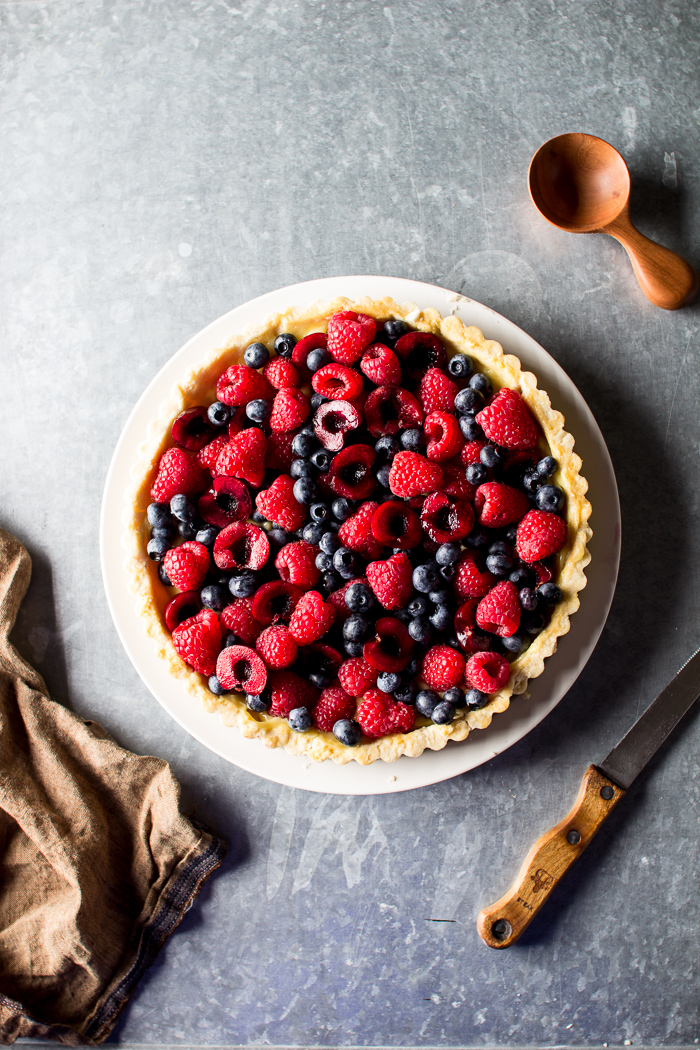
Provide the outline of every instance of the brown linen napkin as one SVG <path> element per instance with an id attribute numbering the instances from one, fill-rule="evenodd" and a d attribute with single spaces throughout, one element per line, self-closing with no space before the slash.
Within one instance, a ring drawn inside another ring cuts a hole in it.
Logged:
<path id="1" fill-rule="evenodd" d="M 12 536 L 0 528 L 0 1043 L 10 1044 L 18 1037 L 49 1037 L 68 1045 L 98 1044 L 108 1036 L 137 983 L 227 850 L 225 844 L 195 826 L 179 813 L 179 786 L 165 760 L 134 755 L 120 748 L 97 723 L 85 722 L 48 697 L 43 680 L 19 655 L 8 639 L 30 579 L 31 563 L 25 548 Z"/>

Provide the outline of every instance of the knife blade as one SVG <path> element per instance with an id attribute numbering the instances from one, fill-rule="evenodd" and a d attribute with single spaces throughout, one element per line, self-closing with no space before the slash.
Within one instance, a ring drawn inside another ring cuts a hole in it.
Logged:
<path id="1" fill-rule="evenodd" d="M 511 888 L 497 902 L 481 911 L 477 920 L 477 931 L 488 946 L 499 949 L 509 947 L 518 939 L 632 783 L 700 695 L 700 649 L 698 649 L 601 763 L 589 766 L 584 775 L 576 802 L 565 818 L 539 838 L 525 860 Z"/>

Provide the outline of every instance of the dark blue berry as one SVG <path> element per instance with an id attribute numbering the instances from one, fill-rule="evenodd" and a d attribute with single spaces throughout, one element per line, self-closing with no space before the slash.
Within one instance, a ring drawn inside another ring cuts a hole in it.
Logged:
<path id="1" fill-rule="evenodd" d="M 161 582 L 166 586 L 172 586 L 172 582 L 169 577 L 162 562 L 162 560 L 158 566 L 158 575 Z"/>
<path id="2" fill-rule="evenodd" d="M 383 464 L 375 471 L 375 477 L 383 489 L 390 489 L 390 483 L 389 479 L 391 468 L 390 464 Z"/>
<path id="3" fill-rule="evenodd" d="M 481 440 L 484 436 L 482 429 L 476 422 L 472 414 L 461 416 L 459 420 L 459 424 L 462 434 L 467 441 Z"/>
<path id="4" fill-rule="evenodd" d="M 505 451 L 493 445 L 485 445 L 480 452 L 480 459 L 482 464 L 489 469 L 495 469 L 503 464 L 505 457 Z"/>
<path id="5" fill-rule="evenodd" d="M 349 719 L 339 719 L 333 726 L 333 735 L 344 745 L 350 747 L 356 746 L 360 743 L 362 736 L 362 732 L 360 726 L 355 722 Z"/>
<path id="6" fill-rule="evenodd" d="M 170 543 L 167 539 L 161 538 L 151 538 L 147 544 L 147 553 L 149 558 L 155 562 L 160 562 L 170 547 Z"/>
<path id="7" fill-rule="evenodd" d="M 422 593 L 427 593 L 436 588 L 441 580 L 438 571 L 437 566 L 431 563 L 426 563 L 415 568 L 412 577 L 413 585 L 416 590 Z"/>
<path id="8" fill-rule="evenodd" d="M 153 527 L 151 537 L 155 539 L 168 542 L 170 546 L 177 533 L 177 530 L 172 523 L 168 523 L 165 527 Z"/>
<path id="9" fill-rule="evenodd" d="M 550 581 L 537 588 L 537 594 L 542 601 L 548 605 L 554 605 L 558 603 L 562 600 L 562 591 L 557 585 Z"/>
<path id="10" fill-rule="evenodd" d="M 302 539 L 308 543 L 313 545 L 317 545 L 324 531 L 325 525 L 319 522 L 312 522 L 303 527 L 302 533 Z"/>
<path id="11" fill-rule="evenodd" d="M 151 503 L 147 509 L 147 520 L 152 527 L 159 528 L 163 528 L 171 524 L 171 514 L 169 504 L 165 503 Z"/>
<path id="12" fill-rule="evenodd" d="M 291 541 L 290 535 L 282 528 L 278 526 L 273 526 L 267 533 L 268 541 L 272 549 L 279 550 Z"/>
<path id="13" fill-rule="evenodd" d="M 319 547 L 324 553 L 332 555 L 341 546 L 341 542 L 335 532 L 325 531 L 319 541 Z"/>
<path id="14" fill-rule="evenodd" d="M 355 613 L 348 617 L 343 624 L 342 631 L 343 636 L 346 640 L 355 641 L 364 641 L 367 637 L 371 627 L 370 622 L 366 617 L 359 613 Z"/>
<path id="15" fill-rule="evenodd" d="M 320 551 L 315 560 L 315 566 L 321 573 L 329 571 L 332 567 L 332 556 L 321 551 Z"/>
<path id="16" fill-rule="evenodd" d="M 384 333 L 390 341 L 395 342 L 403 335 L 409 331 L 409 325 L 404 321 L 400 319 L 392 319 L 384 323 L 383 329 Z"/>
<path id="17" fill-rule="evenodd" d="M 331 464 L 332 458 L 331 454 L 325 449 L 319 449 L 311 455 L 310 460 L 314 467 L 321 473 L 326 473 L 329 469 Z"/>
<path id="18" fill-rule="evenodd" d="M 448 605 L 438 605 L 434 612 L 429 617 L 430 622 L 436 630 L 443 631 L 447 630 L 452 624 L 453 620 L 452 613 Z"/>
<path id="19" fill-rule="evenodd" d="M 222 647 L 226 648 L 235 645 L 242 645 L 243 643 L 241 639 L 231 631 L 226 631 L 222 638 Z"/>
<path id="20" fill-rule="evenodd" d="M 429 592 L 429 600 L 435 605 L 448 605 L 452 598 L 452 590 L 438 586 Z"/>
<path id="21" fill-rule="evenodd" d="M 429 608 L 429 600 L 423 595 L 415 595 L 409 602 L 406 607 L 412 618 L 426 616 Z"/>
<path id="22" fill-rule="evenodd" d="M 350 586 L 345 593 L 345 604 L 350 611 L 359 613 L 366 612 L 374 606 L 374 596 L 370 588 L 362 583 L 355 583 Z"/>
<path id="23" fill-rule="evenodd" d="M 222 686 L 217 676 L 214 675 L 208 678 L 208 687 L 211 693 L 218 696 L 226 695 L 228 691 L 224 686 Z"/>
<path id="24" fill-rule="evenodd" d="M 300 432 L 294 436 L 291 445 L 291 451 L 295 457 L 308 458 L 318 445 L 317 440 L 313 436 Z"/>
<path id="25" fill-rule="evenodd" d="M 249 402 L 246 407 L 246 416 L 255 423 L 260 423 L 268 419 L 272 411 L 272 401 L 265 399 L 256 399 Z"/>
<path id="26" fill-rule="evenodd" d="M 518 589 L 531 587 L 534 580 L 532 572 L 524 565 L 518 565 L 509 575 L 509 581 L 513 583 Z"/>
<path id="27" fill-rule="evenodd" d="M 517 633 L 507 637 L 503 637 L 500 639 L 502 647 L 507 651 L 511 653 L 517 654 L 523 651 L 529 644 L 529 639 L 522 635 Z"/>
<path id="28" fill-rule="evenodd" d="M 377 688 L 383 692 L 389 694 L 394 693 L 401 681 L 400 675 L 392 672 L 381 672 L 377 678 Z"/>
<path id="29" fill-rule="evenodd" d="M 312 727 L 313 723 L 312 715 L 306 707 L 303 706 L 292 709 L 289 713 L 288 718 L 288 722 L 291 728 L 297 732 L 306 732 Z"/>
<path id="30" fill-rule="evenodd" d="M 439 571 L 441 576 L 445 581 L 449 582 L 453 580 L 457 572 L 457 568 L 456 564 L 445 565 L 439 567 Z"/>
<path id="31" fill-rule="evenodd" d="M 232 409 L 227 405 L 219 401 L 215 401 L 207 408 L 207 415 L 209 420 L 212 425 L 219 428 L 227 425 L 231 419 Z"/>
<path id="32" fill-rule="evenodd" d="M 364 649 L 364 642 L 352 640 L 344 640 L 344 648 L 348 657 L 355 657 L 362 656 Z"/>
<path id="33" fill-rule="evenodd" d="M 306 364 L 309 371 L 315 373 L 331 361 L 331 356 L 326 348 L 318 348 L 309 352 L 306 359 Z"/>
<path id="34" fill-rule="evenodd" d="M 537 594 L 531 587 L 523 587 L 519 592 L 519 600 L 522 607 L 523 608 L 528 611 L 534 611 L 539 605 Z"/>
<path id="35" fill-rule="evenodd" d="M 290 466 L 290 476 L 295 479 L 304 478 L 315 478 L 316 472 L 308 459 L 298 458 L 293 460 Z"/>
<path id="36" fill-rule="evenodd" d="M 561 488 L 557 486 L 549 484 L 543 484 L 538 489 L 536 493 L 535 500 L 536 506 L 541 510 L 556 513 L 560 511 L 564 503 L 564 494 Z"/>
<path id="37" fill-rule="evenodd" d="M 221 584 L 212 584 L 202 588 L 200 594 L 202 604 L 204 607 L 218 612 L 222 610 L 229 604 L 230 598 L 230 593 L 227 587 Z"/>
<path id="38" fill-rule="evenodd" d="M 260 713 L 265 712 L 269 709 L 271 701 L 269 697 L 264 693 L 262 694 L 246 694 L 246 705 L 249 710 Z"/>
<path id="39" fill-rule="evenodd" d="M 444 724 L 449 724 L 454 720 L 455 714 L 455 707 L 447 701 L 443 700 L 435 705 L 431 717 L 433 723 L 441 725 Z"/>
<path id="40" fill-rule="evenodd" d="M 407 626 L 408 632 L 412 639 L 420 644 L 427 645 L 432 635 L 431 623 L 425 617 L 418 617 L 410 621 Z"/>
<path id="41" fill-rule="evenodd" d="M 263 524 L 267 520 L 264 514 L 256 509 L 251 512 L 249 516 L 250 520 L 258 524 Z"/>
<path id="42" fill-rule="evenodd" d="M 455 378 L 463 379 L 470 375 L 473 370 L 473 363 L 470 357 L 464 354 L 457 353 L 449 361 L 447 367 L 449 374 Z"/>
<path id="43" fill-rule="evenodd" d="M 320 583 L 325 593 L 329 594 L 338 589 L 342 584 L 342 580 L 340 576 L 333 571 L 329 570 L 322 574 Z"/>
<path id="44" fill-rule="evenodd" d="M 274 342 L 274 349 L 278 356 L 285 358 L 290 358 L 297 341 L 295 337 L 288 333 L 278 335 Z"/>
<path id="45" fill-rule="evenodd" d="M 427 718 L 431 718 L 436 707 L 440 702 L 440 696 L 436 691 L 429 689 L 418 691 L 416 698 L 415 705 L 418 712 Z"/>
<path id="46" fill-rule="evenodd" d="M 464 691 L 456 685 L 445 690 L 443 697 L 444 700 L 450 703 L 456 708 L 464 707 L 465 701 Z"/>
<path id="47" fill-rule="evenodd" d="M 315 483 L 311 478 L 305 477 L 300 477 L 295 483 L 293 487 L 293 494 L 296 501 L 301 504 L 308 506 L 316 500 L 317 496 L 317 487 Z"/>
<path id="48" fill-rule="evenodd" d="M 472 463 L 467 466 L 465 471 L 466 479 L 473 485 L 479 486 L 487 480 L 488 476 L 487 468 L 480 462 L 478 463 Z"/>
<path id="49" fill-rule="evenodd" d="M 318 502 L 311 505 L 309 511 L 309 515 L 314 522 L 321 523 L 326 521 L 330 515 L 330 508 L 326 503 Z"/>
<path id="50" fill-rule="evenodd" d="M 253 369 L 260 369 L 264 367 L 269 360 L 269 352 L 266 346 L 262 343 L 258 342 L 254 342 L 247 347 L 244 353 L 244 363 L 249 367 Z"/>
<path id="51" fill-rule="evenodd" d="M 489 699 L 488 695 L 480 690 L 476 689 L 469 689 L 465 695 L 465 705 L 468 710 L 477 710 L 484 707 L 488 703 Z"/>
<path id="52" fill-rule="evenodd" d="M 455 398 L 454 405 L 457 412 L 461 415 L 471 414 L 480 410 L 484 403 L 484 398 L 479 391 L 470 386 L 458 392 Z"/>
<path id="53" fill-rule="evenodd" d="M 237 598 L 250 597 L 255 593 L 258 587 L 258 583 L 254 573 L 249 570 L 244 570 L 237 575 L 232 576 L 229 581 L 229 589 L 232 595 Z"/>
<path id="54" fill-rule="evenodd" d="M 481 549 L 489 544 L 489 534 L 483 527 L 475 527 L 465 539 L 464 542 L 466 546 L 472 549 Z"/>
<path id="55" fill-rule="evenodd" d="M 541 631 L 545 624 L 545 616 L 539 611 L 531 612 L 527 611 L 521 619 L 520 627 L 525 630 L 527 634 L 533 636 L 537 635 Z"/>
<path id="56" fill-rule="evenodd" d="M 308 681 L 317 688 L 322 690 L 328 687 L 332 680 L 331 676 L 318 672 L 312 672 L 308 674 Z"/>
<path id="57" fill-rule="evenodd" d="M 408 451 L 419 452 L 425 446 L 426 442 L 425 434 L 419 428 L 408 428 L 401 432 L 400 440 L 403 448 Z"/>
<path id="58" fill-rule="evenodd" d="M 355 566 L 357 561 L 357 553 L 346 547 L 339 547 L 333 554 L 333 568 L 342 575 L 345 572 L 354 573 Z"/>
<path id="59" fill-rule="evenodd" d="M 448 542 L 441 545 L 435 553 L 435 560 L 439 566 L 444 566 L 451 565 L 459 559 L 461 552 L 460 544 L 455 542 Z"/>
<path id="60" fill-rule="evenodd" d="M 172 515 L 180 521 L 185 522 L 190 522 L 196 517 L 196 510 L 192 502 L 186 495 L 180 494 L 175 494 L 170 501 L 170 510 Z"/>
<path id="61" fill-rule="evenodd" d="M 411 705 L 414 704 L 418 692 L 418 688 L 414 681 L 410 679 L 403 679 L 399 685 L 394 691 L 394 697 L 395 701 Z"/>
<path id="62" fill-rule="evenodd" d="M 492 383 L 488 376 L 483 373 L 476 373 L 469 379 L 469 387 L 487 397 L 492 393 Z"/>
<path id="63" fill-rule="evenodd" d="M 554 457 L 546 456 L 537 463 L 536 468 L 539 475 L 543 478 L 548 478 L 557 471 L 559 465 L 558 462 Z"/>
<path id="64" fill-rule="evenodd" d="M 404 607 L 393 611 L 392 615 L 398 619 L 402 622 L 407 624 L 413 617 L 411 615 L 408 611 L 408 609 Z"/>
<path id="65" fill-rule="evenodd" d="M 329 400 L 329 399 L 318 393 L 314 392 L 309 399 L 309 403 L 311 410 L 315 412 L 322 404 Z"/>
<path id="66" fill-rule="evenodd" d="M 513 570 L 513 560 L 506 555 L 502 554 L 489 554 L 486 559 L 486 568 L 495 576 L 499 578 L 505 578 Z"/>
<path id="67" fill-rule="evenodd" d="M 193 521 L 181 521 L 178 525 L 178 534 L 186 540 L 193 540 L 195 537 L 198 530 L 198 525 Z"/>
<path id="68" fill-rule="evenodd" d="M 377 461 L 382 464 L 391 460 L 397 452 L 401 451 L 401 444 L 398 439 L 392 436 L 382 436 L 375 443 L 375 451 L 377 455 Z"/>
<path id="69" fill-rule="evenodd" d="M 529 469 L 523 474 L 522 485 L 526 493 L 532 497 L 536 496 L 537 491 L 543 480 L 536 469 Z"/>
<path id="70" fill-rule="evenodd" d="M 353 514 L 353 508 L 347 499 L 343 497 L 340 497 L 333 502 L 331 506 L 332 513 L 337 520 L 342 522 L 348 519 Z"/>

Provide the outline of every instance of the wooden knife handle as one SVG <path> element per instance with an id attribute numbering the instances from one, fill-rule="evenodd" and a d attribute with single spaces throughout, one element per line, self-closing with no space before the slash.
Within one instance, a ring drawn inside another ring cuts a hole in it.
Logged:
<path id="1" fill-rule="evenodd" d="M 528 855 L 515 881 L 508 892 L 494 904 L 482 910 L 477 919 L 477 931 L 488 946 L 495 948 L 506 948 L 513 944 L 526 928 L 564 875 L 592 839 L 597 830 L 625 792 L 591 764 L 584 775 L 576 803 L 564 820 L 541 836 Z"/>

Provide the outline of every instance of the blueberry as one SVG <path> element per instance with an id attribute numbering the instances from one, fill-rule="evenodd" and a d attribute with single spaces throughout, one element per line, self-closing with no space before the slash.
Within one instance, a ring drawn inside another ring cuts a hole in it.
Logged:
<path id="1" fill-rule="evenodd" d="M 517 538 L 518 524 L 512 524 L 506 529 L 505 534 L 505 538 L 511 545 L 515 545 Z"/>
<path id="2" fill-rule="evenodd" d="M 533 636 L 537 635 L 541 631 L 545 624 L 545 616 L 540 612 L 528 612 L 521 618 L 520 628 L 525 630 L 527 634 Z"/>
<path id="3" fill-rule="evenodd" d="M 264 367 L 269 360 L 269 352 L 266 346 L 262 343 L 258 342 L 254 342 L 247 347 L 244 353 L 244 363 L 249 367 L 253 369 L 259 369 Z"/>
<path id="4" fill-rule="evenodd" d="M 230 593 L 227 587 L 220 584 L 212 584 L 202 588 L 200 594 L 202 604 L 204 607 L 218 612 L 222 610 L 229 604 L 230 598 Z"/>
<path id="5" fill-rule="evenodd" d="M 476 422 L 474 416 L 470 414 L 459 417 L 459 424 L 462 434 L 467 441 L 481 440 L 484 436 L 482 429 Z"/>
<path id="6" fill-rule="evenodd" d="M 522 485 L 525 491 L 528 495 L 533 497 L 536 496 L 537 491 L 543 480 L 536 469 L 529 469 L 523 474 Z"/>
<path id="7" fill-rule="evenodd" d="M 290 476 L 295 479 L 304 478 L 314 478 L 316 473 L 312 465 L 308 459 L 298 458 L 293 460 L 290 466 Z"/>
<path id="8" fill-rule="evenodd" d="M 331 356 L 326 348 L 318 348 L 309 352 L 306 359 L 306 365 L 310 372 L 315 373 L 331 361 Z"/>
<path id="9" fill-rule="evenodd" d="M 357 657 L 363 655 L 364 648 L 364 644 L 362 641 L 348 640 L 344 640 L 344 649 L 348 657 Z"/>
<path id="10" fill-rule="evenodd" d="M 235 645 L 239 645 L 243 644 L 242 640 L 236 635 L 230 631 L 226 631 L 222 638 L 222 646 L 225 648 Z"/>
<path id="11" fill-rule="evenodd" d="M 220 682 L 216 675 L 212 675 L 208 680 L 208 687 L 211 693 L 218 696 L 226 695 L 228 691 Z"/>
<path id="12" fill-rule="evenodd" d="M 443 695 L 443 699 L 453 705 L 454 708 L 460 708 L 464 706 L 465 702 L 464 691 L 457 686 L 453 686 L 446 690 Z"/>
<path id="13" fill-rule="evenodd" d="M 395 454 L 401 450 L 401 443 L 394 436 L 382 436 L 375 442 L 375 451 L 377 455 L 377 460 L 382 464 L 387 462 L 392 459 Z"/>
<path id="14" fill-rule="evenodd" d="M 505 454 L 503 450 L 493 445 L 485 445 L 480 452 L 480 459 L 482 464 L 489 469 L 495 469 L 503 464 L 505 458 Z"/>
<path id="15" fill-rule="evenodd" d="M 429 600 L 435 605 L 445 605 L 449 604 L 452 598 L 452 592 L 450 589 L 437 587 L 429 592 Z"/>
<path id="16" fill-rule="evenodd" d="M 317 487 L 314 481 L 307 477 L 300 477 L 295 483 L 293 487 L 293 494 L 296 501 L 303 505 L 309 505 L 315 501 L 317 497 Z"/>
<path id="17" fill-rule="evenodd" d="M 524 565 L 518 565 L 509 575 L 509 581 L 513 583 L 518 589 L 529 588 L 534 580 L 533 573 Z"/>
<path id="18" fill-rule="evenodd" d="M 449 361 L 447 367 L 448 373 L 453 377 L 461 379 L 465 378 L 471 374 L 473 370 L 473 363 L 470 357 L 464 354 L 456 353 Z"/>
<path id="19" fill-rule="evenodd" d="M 419 428 L 408 428 L 401 432 L 400 440 L 403 448 L 408 451 L 418 452 L 425 446 L 426 442 L 424 433 Z"/>
<path id="20" fill-rule="evenodd" d="M 159 538 L 151 538 L 147 544 L 147 553 L 149 558 L 155 562 L 160 562 L 170 547 L 170 543 L 167 539 Z"/>
<path id="21" fill-rule="evenodd" d="M 537 588 L 537 594 L 542 601 L 548 605 L 554 605 L 558 603 L 562 600 L 562 591 L 557 585 L 550 581 Z"/>
<path id="22" fill-rule="evenodd" d="M 341 546 L 341 542 L 338 538 L 337 534 L 326 530 L 319 541 L 319 548 L 325 553 L 331 555 Z"/>
<path id="23" fill-rule="evenodd" d="M 319 522 L 312 522 L 303 527 L 302 533 L 302 539 L 308 543 L 313 545 L 317 545 L 323 533 L 325 526 Z"/>
<path id="24" fill-rule="evenodd" d="M 399 685 L 394 691 L 394 700 L 400 702 L 411 705 L 414 704 L 418 691 L 417 686 L 413 680 L 402 680 Z"/>
<path id="25" fill-rule="evenodd" d="M 265 712 L 269 709 L 271 701 L 269 697 L 264 693 L 262 694 L 246 694 L 246 705 L 249 710 L 260 713 Z"/>
<path id="26" fill-rule="evenodd" d="M 412 639 L 420 644 L 427 645 L 429 642 L 432 634 L 430 621 L 423 617 L 418 617 L 410 621 L 407 626 L 408 632 Z"/>
<path id="27" fill-rule="evenodd" d="M 452 581 L 456 575 L 457 571 L 457 567 L 456 564 L 446 565 L 440 566 L 439 571 L 442 578 L 447 582 Z"/>
<path id="28" fill-rule="evenodd" d="M 408 324 L 404 321 L 400 319 L 392 319 L 384 323 L 383 329 L 384 333 L 392 342 L 396 342 L 399 338 L 410 330 Z"/>
<path id="29" fill-rule="evenodd" d="M 342 575 L 345 571 L 354 573 L 355 566 L 357 561 L 357 556 L 355 552 L 346 547 L 339 547 L 333 554 L 333 568 Z"/>
<path id="30" fill-rule="evenodd" d="M 320 502 L 316 502 L 310 506 L 309 515 L 313 522 L 320 523 L 326 522 L 330 515 L 330 508 L 326 503 Z M 325 531 L 325 527 L 322 531 L 321 536 Z"/>
<path id="31" fill-rule="evenodd" d="M 455 542 L 448 542 L 442 544 L 435 553 L 435 560 L 439 566 L 445 566 L 453 564 L 459 559 L 461 552 L 460 544 Z"/>
<path id="32" fill-rule="evenodd" d="M 539 475 L 543 478 L 548 478 L 557 471 L 559 465 L 558 462 L 554 457 L 546 456 L 537 463 L 536 468 Z"/>
<path id="33" fill-rule="evenodd" d="M 352 515 L 353 511 L 352 506 L 346 498 L 340 497 L 333 502 L 331 506 L 332 513 L 337 520 L 342 522 L 346 520 Z"/>
<path id="34" fill-rule="evenodd" d="M 291 541 L 289 534 L 282 528 L 278 526 L 272 526 L 274 527 L 267 532 L 267 537 L 271 548 L 276 551 L 280 549 Z"/>
<path id="35" fill-rule="evenodd" d="M 509 557 L 513 557 L 513 551 L 511 545 L 507 542 L 503 540 L 497 540 L 489 545 L 488 551 L 489 555 L 505 555 Z"/>
<path id="36" fill-rule="evenodd" d="M 535 500 L 536 506 L 541 510 L 556 513 L 560 511 L 564 503 L 564 494 L 561 488 L 557 486 L 549 484 L 543 484 L 538 489 L 536 493 Z"/>
<path id="37" fill-rule="evenodd" d="M 207 408 L 207 415 L 210 422 L 213 426 L 220 428 L 226 426 L 230 421 L 232 413 L 232 409 L 227 405 L 219 401 L 215 401 Z"/>
<path id="38" fill-rule="evenodd" d="M 313 726 L 313 720 L 308 708 L 302 706 L 292 709 L 289 713 L 288 718 L 288 722 L 291 728 L 297 732 L 306 732 Z"/>
<path id="39" fill-rule="evenodd" d="M 455 714 L 455 709 L 453 705 L 447 701 L 443 700 L 434 707 L 431 718 L 433 723 L 441 725 L 450 723 L 454 720 Z"/>
<path id="40" fill-rule="evenodd" d="M 389 464 L 383 464 L 375 471 L 375 477 L 383 489 L 390 489 L 390 483 L 389 479 L 391 468 Z"/>
<path id="41" fill-rule="evenodd" d="M 285 358 L 290 358 L 297 341 L 295 337 L 288 333 L 278 335 L 274 342 L 274 349 L 278 356 Z"/>
<path id="42" fill-rule="evenodd" d="M 261 423 L 268 419 L 272 411 L 272 401 L 265 399 L 256 399 L 249 402 L 246 407 L 246 416 L 252 421 L 256 423 Z"/>
<path id="43" fill-rule="evenodd" d="M 320 394 L 315 392 L 311 395 L 309 399 L 309 403 L 311 410 L 315 412 L 322 404 L 329 400 L 329 399 Z"/>
<path id="44" fill-rule="evenodd" d="M 411 618 L 426 616 L 429 608 L 429 600 L 423 595 L 415 595 L 409 602 L 407 606 L 407 610 L 410 614 Z"/>
<path id="45" fill-rule="evenodd" d="M 393 693 L 400 683 L 401 679 L 399 674 L 391 672 L 381 672 L 377 678 L 377 688 L 383 692 L 389 694 Z"/>
<path id="46" fill-rule="evenodd" d="M 469 689 L 465 695 L 465 705 L 468 710 L 477 710 L 484 707 L 488 703 L 489 699 L 488 695 L 480 690 L 476 689 Z"/>
<path id="47" fill-rule="evenodd" d="M 434 612 L 429 617 L 430 622 L 436 630 L 443 631 L 447 630 L 452 625 L 453 619 L 451 609 L 446 605 L 438 605 Z"/>
<path id="48" fill-rule="evenodd" d="M 480 549 L 488 545 L 489 541 L 489 534 L 483 527 L 475 527 L 465 539 L 464 542 L 467 547 L 474 549 Z"/>
<path id="49" fill-rule="evenodd" d="M 167 542 L 171 545 L 177 533 L 177 529 L 169 522 L 165 527 L 155 527 L 152 529 L 151 538 Z"/>
<path id="50" fill-rule="evenodd" d="M 436 566 L 430 563 L 420 565 L 414 570 L 412 579 L 414 588 L 423 593 L 427 593 L 437 587 L 440 581 L 440 577 Z"/>
<path id="51" fill-rule="evenodd" d="M 196 511 L 194 506 L 190 499 L 185 495 L 181 494 L 175 494 L 170 501 L 170 510 L 173 516 L 180 521 L 192 521 L 196 515 Z"/>
<path id="52" fill-rule="evenodd" d="M 169 577 L 165 569 L 164 565 L 161 561 L 158 567 L 158 575 L 161 582 L 166 586 L 172 586 L 172 582 Z"/>
<path id="53" fill-rule="evenodd" d="M 492 393 L 492 384 L 489 378 L 483 373 L 476 373 L 469 379 L 469 387 L 487 397 Z"/>
<path id="54" fill-rule="evenodd" d="M 291 451 L 295 457 L 308 458 L 317 447 L 318 443 L 314 437 L 305 433 L 301 432 L 294 436 L 291 445 Z"/>
<path id="55" fill-rule="evenodd" d="M 343 624 L 342 630 L 343 638 L 352 641 L 363 641 L 366 639 L 371 627 L 370 622 L 366 617 L 358 613 L 356 613 L 347 618 Z"/>
<path id="56" fill-rule="evenodd" d="M 311 455 L 310 460 L 314 467 L 321 473 L 326 473 L 329 469 L 331 464 L 332 458 L 331 454 L 325 449 L 319 449 Z"/>
<path id="57" fill-rule="evenodd" d="M 413 618 L 406 607 L 394 610 L 393 610 L 393 616 L 402 622 L 406 624 Z"/>
<path id="58" fill-rule="evenodd" d="M 178 532 L 181 537 L 186 540 L 193 540 L 195 537 L 198 530 L 198 525 L 193 521 L 181 521 L 178 525 Z"/>
<path id="59" fill-rule="evenodd" d="M 488 473 L 487 468 L 480 462 L 478 463 L 472 463 L 467 466 L 465 471 L 466 479 L 473 485 L 478 486 L 485 482 L 488 477 Z"/>
<path id="60" fill-rule="evenodd" d="M 147 520 L 152 527 L 161 528 L 165 527 L 171 524 L 171 514 L 169 504 L 165 503 L 151 503 L 147 509 Z"/>
<path id="61" fill-rule="evenodd" d="M 436 691 L 429 689 L 418 691 L 416 698 L 415 705 L 418 712 L 427 718 L 432 718 L 433 712 L 440 701 L 440 696 Z"/>
<path id="62" fill-rule="evenodd" d="M 502 554 L 489 554 L 486 559 L 486 568 L 495 576 L 499 578 L 505 578 L 513 570 L 513 560 L 506 555 Z"/>
<path id="63" fill-rule="evenodd" d="M 319 672 L 312 672 L 308 674 L 308 681 L 317 688 L 322 690 L 328 687 L 332 681 L 332 677 Z"/>
<path id="64" fill-rule="evenodd" d="M 470 414 L 480 410 L 484 403 L 484 398 L 479 391 L 470 386 L 460 391 L 455 397 L 454 404 L 455 408 L 460 415 Z"/>
<path id="65" fill-rule="evenodd" d="M 374 604 L 374 596 L 369 587 L 362 583 L 355 583 L 348 588 L 345 594 L 345 602 L 348 609 L 352 612 L 365 612 L 372 608 Z"/>
<path id="66" fill-rule="evenodd" d="M 523 635 L 517 633 L 507 637 L 503 637 L 500 639 L 502 647 L 507 651 L 516 654 L 520 653 L 526 648 L 530 641 Z"/>
<path id="67" fill-rule="evenodd" d="M 267 520 L 264 514 L 256 509 L 251 512 L 249 516 L 250 520 L 258 524 L 263 524 Z"/>
<path id="68" fill-rule="evenodd" d="M 232 595 L 237 598 L 250 597 L 256 592 L 258 584 L 254 573 L 249 570 L 243 570 L 237 575 L 232 576 L 229 581 L 229 589 Z"/>
<path id="69" fill-rule="evenodd" d="M 320 583 L 325 593 L 329 594 L 338 589 L 342 583 L 341 577 L 335 572 L 329 570 L 322 574 Z"/>
<path id="70" fill-rule="evenodd" d="M 519 600 L 522 607 L 523 608 L 528 611 L 534 611 L 538 606 L 538 599 L 536 591 L 529 587 L 522 587 L 519 592 Z"/>
<path id="71" fill-rule="evenodd" d="M 344 745 L 350 747 L 356 746 L 361 742 L 362 732 L 360 726 L 355 722 L 349 719 L 339 719 L 333 726 L 333 735 Z"/>

